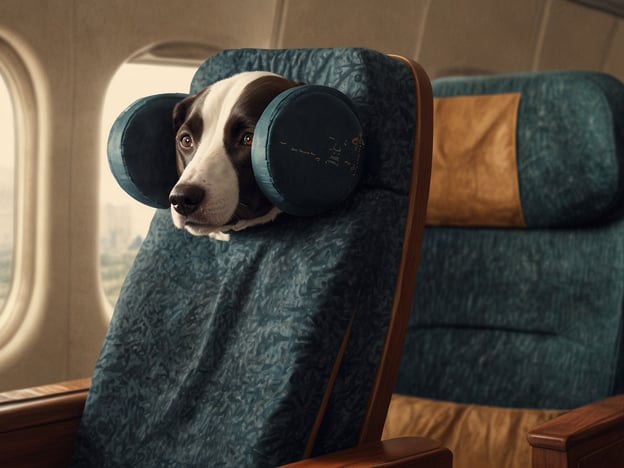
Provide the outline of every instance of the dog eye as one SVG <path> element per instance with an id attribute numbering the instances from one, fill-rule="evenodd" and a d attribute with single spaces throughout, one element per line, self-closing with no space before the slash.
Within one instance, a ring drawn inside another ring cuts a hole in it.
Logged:
<path id="1" fill-rule="evenodd" d="M 251 133 L 245 133 L 241 139 L 241 141 L 240 143 L 245 146 L 251 146 L 253 141 L 253 134 Z"/>
<path id="2" fill-rule="evenodd" d="M 179 145 L 185 149 L 189 149 L 193 147 L 193 141 L 192 136 L 187 133 L 183 133 L 179 138 Z"/>

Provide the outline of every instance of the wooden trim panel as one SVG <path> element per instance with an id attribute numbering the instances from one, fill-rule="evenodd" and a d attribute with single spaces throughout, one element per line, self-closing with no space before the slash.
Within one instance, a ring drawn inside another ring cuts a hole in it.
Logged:
<path id="1" fill-rule="evenodd" d="M 624 394 L 605 399 L 573 410 L 534 428 L 528 433 L 528 440 L 532 448 L 533 468 L 558 468 L 577 467 L 582 468 L 597 467 L 624 468 Z"/>
<path id="2" fill-rule="evenodd" d="M 0 466 L 23 467 L 66 467 L 69 461 L 90 384 L 90 378 L 26 389 L 0 393 Z"/>

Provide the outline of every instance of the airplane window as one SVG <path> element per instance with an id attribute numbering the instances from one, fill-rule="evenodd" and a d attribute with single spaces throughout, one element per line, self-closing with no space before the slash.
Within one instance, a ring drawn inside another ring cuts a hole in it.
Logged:
<path id="1" fill-rule="evenodd" d="M 15 173 L 14 169 L 15 157 L 15 127 L 13 111 L 13 104 L 9 90 L 4 79 L 0 72 L 0 128 L 0 195 L 3 201 L 0 205 L 0 308 L 3 306 L 8 296 L 13 274 L 14 216 L 14 179 Z"/>
<path id="2" fill-rule="evenodd" d="M 135 201 L 119 187 L 109 169 L 106 154 L 106 144 L 109 130 L 117 116 L 129 105 L 138 98 L 153 94 L 168 92 L 188 92 L 193 74 L 196 70 L 196 66 L 126 63 L 117 72 L 111 81 L 105 99 L 102 118 L 101 141 L 100 200 L 100 270 L 102 286 L 106 297 L 111 304 L 115 303 L 123 281 L 148 229 L 154 210 Z"/>

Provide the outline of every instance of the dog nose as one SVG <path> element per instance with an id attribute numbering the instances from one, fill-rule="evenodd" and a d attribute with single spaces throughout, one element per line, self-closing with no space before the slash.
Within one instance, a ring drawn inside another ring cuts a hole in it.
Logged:
<path id="1" fill-rule="evenodd" d="M 187 216 L 193 213 L 198 207 L 204 198 L 205 194 L 204 190 L 196 185 L 188 184 L 178 184 L 170 191 L 169 200 L 174 209 L 183 216 Z"/>

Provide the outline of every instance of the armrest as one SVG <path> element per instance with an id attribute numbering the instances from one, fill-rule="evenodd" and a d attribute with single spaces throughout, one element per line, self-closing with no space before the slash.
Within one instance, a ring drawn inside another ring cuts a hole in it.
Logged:
<path id="1" fill-rule="evenodd" d="M 90 384 L 90 379 L 82 379 L 63 383 L 8 392 L 0 393 L 0 466 L 25 467 L 38 466 L 65 467 L 70 459 L 77 430 Z M 322 467 L 333 468 L 352 466 L 355 462 L 359 466 L 407 466 L 429 468 L 452 468 L 452 453 L 438 442 L 430 439 L 414 437 L 404 437 L 367 444 L 350 449 L 290 464 L 283 467 L 291 468 Z"/>
<path id="2" fill-rule="evenodd" d="M 416 468 L 452 468 L 452 453 L 436 441 L 418 437 L 403 437 L 365 444 L 349 449 L 285 465 L 281 468 L 302 468 L 313 467 L 336 468 L 349 466 L 366 467 L 391 467 L 408 466 Z"/>
<path id="3" fill-rule="evenodd" d="M 624 467 L 622 456 L 624 452 L 624 394 L 605 399 L 573 410 L 538 426 L 529 431 L 528 440 L 532 448 L 533 468 L 547 467 L 552 468 L 573 466 L 586 467 L 598 466 L 619 467 Z"/>
<path id="4" fill-rule="evenodd" d="M 0 393 L 0 466 L 22 467 L 35 466 L 67 466 L 72 452 L 76 434 L 90 384 L 90 379 L 83 379 L 51 385 Z"/>

